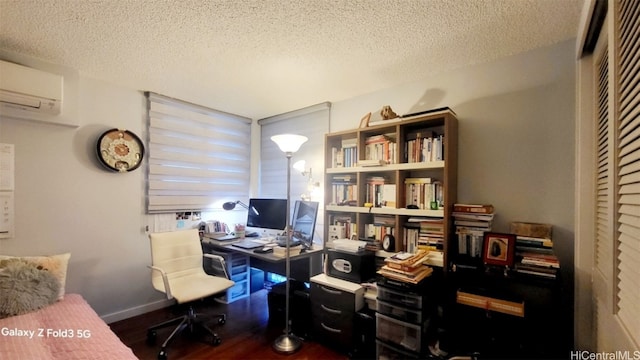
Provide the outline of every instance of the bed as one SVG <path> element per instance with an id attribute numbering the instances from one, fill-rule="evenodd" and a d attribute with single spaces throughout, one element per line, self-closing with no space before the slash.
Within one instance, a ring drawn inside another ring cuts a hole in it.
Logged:
<path id="1" fill-rule="evenodd" d="M 65 254 L 61 257 L 42 257 L 27 259 L 36 262 L 35 270 L 21 263 L 16 266 L 16 262 L 8 263 L 3 260 L 9 258 L 0 255 L 0 359 L 41 360 L 55 360 L 116 359 L 120 360 L 137 359 L 130 348 L 123 344 L 106 323 L 102 320 L 80 294 L 64 294 L 64 282 L 66 275 L 66 266 L 69 256 Z M 48 290 L 47 302 L 34 301 L 36 291 L 39 301 Z M 52 284 L 46 282 L 47 277 Z M 31 276 L 31 271 L 37 275 Z"/>
<path id="2" fill-rule="evenodd" d="M 64 299 L 42 309 L 22 315 L 18 315 L 0 320 L 0 359 L 36 359 L 40 360 L 51 359 L 120 359 L 137 359 L 129 347 L 124 345 L 108 326 L 79 294 L 65 294 Z"/>

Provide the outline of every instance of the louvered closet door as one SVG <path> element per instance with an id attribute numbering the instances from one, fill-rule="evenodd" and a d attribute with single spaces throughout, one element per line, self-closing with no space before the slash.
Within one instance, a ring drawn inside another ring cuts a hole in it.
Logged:
<path id="1" fill-rule="evenodd" d="M 608 40 L 608 20 L 606 20 L 599 38 L 594 54 L 594 87 L 596 91 L 595 97 L 596 133 L 596 150 L 595 167 L 596 197 L 595 201 L 596 207 L 594 255 L 595 268 L 593 276 L 594 293 L 597 299 L 596 307 L 598 316 L 611 316 L 616 302 L 614 250 L 616 236 L 615 231 L 616 227 L 615 182 L 615 135 L 616 131 L 613 120 L 614 97 L 610 95 L 610 88 L 613 81 L 613 74 L 610 70 L 609 53 L 610 44 Z"/>
<path id="2" fill-rule="evenodd" d="M 609 77 L 608 55 L 605 44 L 598 57 L 596 69 L 597 95 L 597 126 L 596 191 L 596 204 L 597 208 L 596 217 L 595 265 L 598 272 L 597 276 L 602 277 L 602 284 L 612 284 L 613 254 L 613 244 L 611 211 L 612 189 L 611 179 L 612 167 L 610 143 L 609 116 L 608 75 Z"/>
<path id="3" fill-rule="evenodd" d="M 624 0 L 619 3 L 617 30 L 618 44 L 617 82 L 616 86 L 618 119 L 617 124 L 618 133 L 617 165 L 618 197 L 618 226 L 619 236 L 617 244 L 618 280 L 618 316 L 636 343 L 640 344 L 640 3 L 636 0 Z"/>

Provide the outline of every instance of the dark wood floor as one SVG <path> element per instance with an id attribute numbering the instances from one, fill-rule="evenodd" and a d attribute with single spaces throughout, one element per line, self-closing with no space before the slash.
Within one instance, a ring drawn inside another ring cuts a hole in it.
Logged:
<path id="1" fill-rule="evenodd" d="M 261 290 L 254 293 L 249 297 L 227 304 L 218 303 L 212 299 L 206 299 L 193 304 L 197 311 L 207 313 L 227 313 L 227 319 L 226 324 L 214 328 L 222 339 L 222 343 L 217 346 L 212 346 L 187 337 L 177 337 L 167 350 L 169 360 L 190 359 L 305 359 L 342 360 L 348 359 L 347 355 L 324 346 L 310 339 L 305 340 L 300 350 L 293 354 L 285 355 L 277 353 L 271 348 L 275 339 L 283 333 L 283 325 L 269 324 L 269 318 L 267 298 L 267 290 Z M 146 328 L 157 323 L 176 317 L 176 308 L 172 307 L 154 311 L 138 316 L 110 324 L 111 328 L 120 338 L 141 360 L 156 359 L 162 342 L 172 332 L 173 326 L 158 331 L 157 345 L 153 346 L 146 345 Z"/>

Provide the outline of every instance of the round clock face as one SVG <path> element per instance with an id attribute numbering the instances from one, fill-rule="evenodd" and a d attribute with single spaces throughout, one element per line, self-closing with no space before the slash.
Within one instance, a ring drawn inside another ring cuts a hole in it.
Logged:
<path id="1" fill-rule="evenodd" d="M 387 251 L 393 251 L 395 246 L 394 244 L 395 242 L 394 236 L 388 234 L 384 236 L 382 244 L 384 250 Z"/>
<path id="2" fill-rule="evenodd" d="M 97 143 L 97 147 L 98 157 L 103 165 L 112 170 L 120 172 L 126 172 L 131 171 L 140 166 L 144 155 L 144 147 L 142 142 L 138 136 L 128 130 L 116 129 L 110 129 L 100 136 Z"/>

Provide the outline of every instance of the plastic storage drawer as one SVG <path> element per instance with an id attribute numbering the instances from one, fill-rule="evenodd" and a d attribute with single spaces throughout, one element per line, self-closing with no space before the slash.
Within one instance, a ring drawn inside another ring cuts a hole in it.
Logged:
<path id="1" fill-rule="evenodd" d="M 416 359 L 423 358 L 418 355 L 420 354 L 410 352 L 383 342 L 379 340 L 376 340 L 376 360 L 397 360 Z"/>
<path id="2" fill-rule="evenodd" d="M 384 341 L 399 345 L 408 350 L 419 353 L 422 349 L 422 326 L 401 321 L 379 313 L 376 313 L 376 323 L 377 321 L 376 332 L 377 338 Z"/>
<path id="3" fill-rule="evenodd" d="M 407 308 L 396 305 L 381 300 L 377 300 L 377 312 L 383 314 L 388 315 L 392 317 L 400 320 L 407 321 L 413 323 L 422 323 L 423 319 L 423 310 L 413 309 Z"/>
<path id="4" fill-rule="evenodd" d="M 380 300 L 396 304 L 400 304 L 403 306 L 418 309 L 423 309 L 423 300 L 424 296 L 396 291 L 386 287 L 379 286 L 377 292 L 377 299 Z"/>

